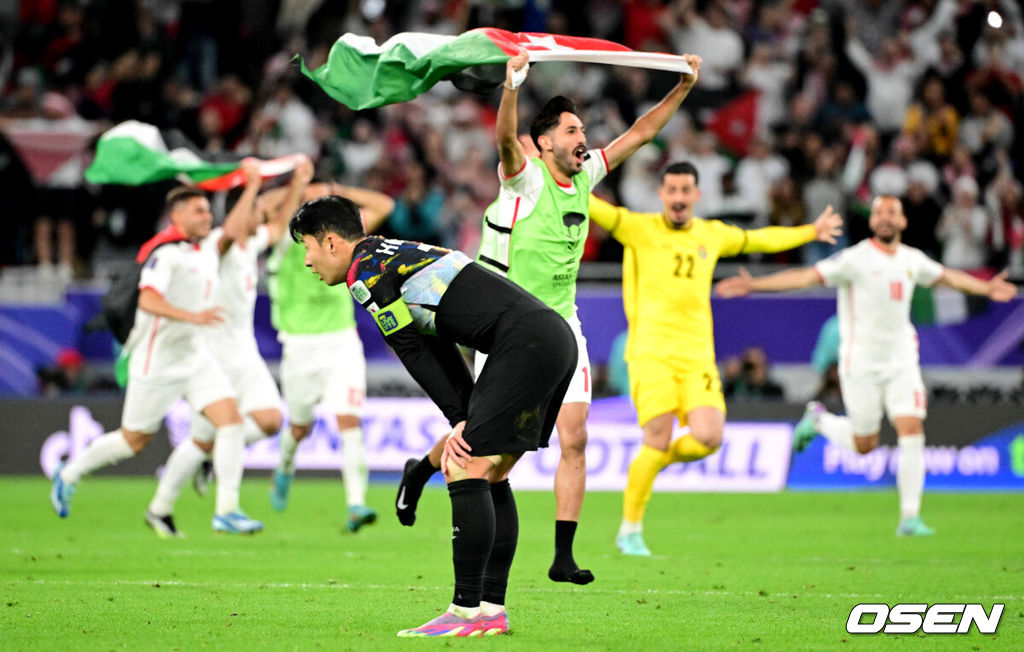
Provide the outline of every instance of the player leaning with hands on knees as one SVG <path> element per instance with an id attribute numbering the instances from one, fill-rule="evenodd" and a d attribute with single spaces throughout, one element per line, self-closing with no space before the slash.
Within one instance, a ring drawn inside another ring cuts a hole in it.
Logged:
<path id="1" fill-rule="evenodd" d="M 839 288 L 837 305 L 840 335 L 839 377 L 846 417 L 830 414 L 819 402 L 810 402 L 794 433 L 794 449 L 800 453 L 819 432 L 835 445 L 864 455 L 877 447 L 884 409 L 898 435 L 897 485 L 900 507 L 899 536 L 933 535 L 934 531 L 919 518 L 925 477 L 924 436 L 923 422 L 926 416 L 926 393 L 920 370 L 916 332 L 909 318 L 914 285 L 942 285 L 1004 303 L 1016 296 L 1016 287 L 1005 280 L 1005 272 L 985 282 L 959 270 L 944 267 L 916 249 L 900 243 L 901 232 L 908 226 L 899 197 L 882 195 L 874 197 L 868 224 L 873 236 L 812 266 L 754 278 L 744 271 L 738 276 L 718 282 L 715 292 L 727 298 L 758 291 L 770 292 L 804 288 L 820 284 Z"/>
<path id="2" fill-rule="evenodd" d="M 641 449 L 630 464 L 623 501 L 623 517 L 616 540 L 619 550 L 626 555 L 647 556 L 651 554 L 642 537 L 643 517 L 657 474 L 670 463 L 695 461 L 714 453 L 721 444 L 725 419 L 725 404 L 715 360 L 710 299 L 713 270 L 719 258 L 757 252 L 771 253 L 791 249 L 816 240 L 832 243 L 841 232 L 842 219 L 829 207 L 811 224 L 795 227 L 770 227 L 748 231 L 717 221 L 694 217 L 693 208 L 700 198 L 698 171 L 690 162 L 670 164 L 663 172 L 658 194 L 663 204 L 662 213 L 636 213 L 593 197 L 590 201 L 590 217 L 624 246 L 623 271 L 623 296 L 628 325 L 626 355 L 632 396 L 643 433 Z M 690 432 L 672 440 L 673 424 L 676 419 Z"/>
<path id="3" fill-rule="evenodd" d="M 692 72 L 682 73 L 679 82 L 666 96 L 605 148 L 588 150 L 584 124 L 573 102 L 560 96 L 550 99 L 538 112 L 530 124 L 530 136 L 539 153 L 532 156 L 518 138 L 517 96 L 528 69 L 526 53 L 520 53 L 507 61 L 506 80 L 497 117 L 496 132 L 501 190 L 498 198 L 485 212 L 478 262 L 507 277 L 562 316 L 572 328 L 578 351 L 577 367 L 557 419 L 560 459 L 555 475 L 556 518 L 554 559 L 548 574 L 553 581 L 587 584 L 595 578 L 589 570 L 578 568 L 573 553 L 573 544 L 582 506 L 586 477 L 585 450 L 587 441 L 586 422 L 592 391 L 589 359 L 575 304 L 576 280 L 589 226 L 589 193 L 609 173 L 656 136 L 675 113 L 698 79 L 701 62 L 699 55 L 683 55 Z M 439 451 L 437 447 L 430 455 L 414 465 L 409 464 L 402 480 L 408 512 L 415 509 L 415 498 L 436 467 Z M 487 367 L 483 356 L 477 356 L 477 376 Z"/>
<path id="4" fill-rule="evenodd" d="M 469 636 L 504 633 L 509 628 L 504 606 L 508 577 L 518 538 L 518 519 L 514 498 L 506 476 L 522 453 L 546 446 L 578 357 L 571 329 L 563 318 L 516 285 L 491 272 L 459 252 L 424 244 L 365 235 L 357 206 L 345 198 L 330 196 L 304 203 L 290 222 L 291 235 L 306 247 L 306 264 L 329 286 L 346 283 L 353 298 L 373 315 L 385 338 L 408 371 L 449 420 L 460 451 L 472 450 L 468 461 L 447 460 L 446 475 L 452 507 L 452 542 L 455 583 L 453 601 L 445 613 L 420 627 L 399 632 L 399 636 Z M 457 345 L 468 346 L 491 356 L 475 383 Z"/>

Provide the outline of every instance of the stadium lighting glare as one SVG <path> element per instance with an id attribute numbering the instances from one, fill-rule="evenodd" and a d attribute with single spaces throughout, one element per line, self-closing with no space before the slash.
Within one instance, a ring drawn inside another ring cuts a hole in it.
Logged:
<path id="1" fill-rule="evenodd" d="M 1004 21 L 998 11 L 990 11 L 987 17 L 987 21 L 988 25 L 994 29 L 999 29 Z"/>

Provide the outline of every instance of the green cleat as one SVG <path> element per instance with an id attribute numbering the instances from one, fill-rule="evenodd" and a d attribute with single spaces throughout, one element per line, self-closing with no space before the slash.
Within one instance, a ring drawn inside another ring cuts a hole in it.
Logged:
<path id="1" fill-rule="evenodd" d="M 348 519 L 346 523 L 346 528 L 351 532 L 357 532 L 362 526 L 374 523 L 377 517 L 377 512 L 371 508 L 359 505 L 349 507 L 348 512 Z"/>
<path id="2" fill-rule="evenodd" d="M 287 508 L 290 486 L 291 482 L 293 478 L 293 474 L 284 473 L 279 470 L 275 469 L 273 473 L 273 482 L 270 491 L 270 498 L 273 508 L 279 512 L 283 511 Z"/>
<path id="3" fill-rule="evenodd" d="M 798 453 L 803 452 L 818 434 L 816 423 L 817 417 L 825 411 L 823 404 L 817 401 L 810 401 L 806 406 L 805 411 L 802 417 L 795 427 L 793 433 L 793 450 Z"/>
<path id="4" fill-rule="evenodd" d="M 616 545 L 623 554 L 633 556 L 651 556 L 651 553 L 644 542 L 640 532 L 634 532 L 629 534 L 619 535 L 616 539 Z"/>
<path id="5" fill-rule="evenodd" d="M 900 537 L 907 537 L 930 536 L 934 534 L 935 530 L 924 523 L 920 517 L 912 517 L 901 520 L 895 534 Z"/>

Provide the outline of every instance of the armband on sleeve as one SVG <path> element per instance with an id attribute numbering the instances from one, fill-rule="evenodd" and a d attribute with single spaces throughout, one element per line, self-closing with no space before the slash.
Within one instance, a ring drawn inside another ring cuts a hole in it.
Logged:
<path id="1" fill-rule="evenodd" d="M 413 320 L 407 305 L 401 298 L 371 314 L 385 337 L 412 323 Z"/>

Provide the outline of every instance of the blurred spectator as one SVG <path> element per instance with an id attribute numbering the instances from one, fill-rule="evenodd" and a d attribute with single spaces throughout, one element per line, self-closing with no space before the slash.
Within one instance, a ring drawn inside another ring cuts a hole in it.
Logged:
<path id="1" fill-rule="evenodd" d="M 988 94 L 983 91 L 971 91 L 969 95 L 970 111 L 960 123 L 959 140 L 971 155 L 980 168 L 979 172 L 983 175 L 993 173 L 998 165 L 996 154 L 999 150 L 1008 150 L 1013 143 L 1015 132 L 1013 124 L 1003 112 L 994 106 Z"/>
<path id="2" fill-rule="evenodd" d="M 285 78 L 278 82 L 268 100 L 255 113 L 250 131 L 251 143 L 257 155 L 268 158 L 278 157 L 296 153 L 303 153 L 315 159 L 319 149 L 314 134 L 315 117 L 309 107 L 295 95 L 290 78 Z"/>
<path id="3" fill-rule="evenodd" d="M 397 238 L 432 243 L 446 243 L 450 240 L 445 237 L 442 210 L 444 202 L 444 195 L 439 187 L 430 180 L 424 166 L 414 160 L 404 164 L 405 188 L 395 199 L 395 206 L 386 223 L 386 230 L 394 234 Z"/>
<path id="4" fill-rule="evenodd" d="M 793 74 L 792 65 L 782 57 L 781 44 L 772 44 L 765 42 L 758 42 L 753 44 L 750 57 L 742 74 L 743 86 L 761 91 L 758 106 L 758 123 L 764 130 L 773 128 L 785 119 L 786 107 L 785 90 Z"/>
<path id="5" fill-rule="evenodd" d="M 911 105 L 907 112 L 903 125 L 903 133 L 912 136 L 915 140 L 920 151 L 934 162 L 940 163 L 947 160 L 958 137 L 959 117 L 955 108 L 945 100 L 945 89 L 940 78 L 934 75 L 926 77 L 921 89 L 920 100 Z"/>
<path id="6" fill-rule="evenodd" d="M 769 364 L 765 353 L 760 347 L 748 347 L 739 358 L 734 357 L 725 361 L 724 365 L 723 392 L 725 397 L 733 399 L 762 400 L 784 400 L 784 392 L 781 386 L 769 378 Z"/>
<path id="7" fill-rule="evenodd" d="M 941 256 L 941 249 L 936 232 L 942 208 L 936 198 L 940 178 L 932 165 L 919 163 L 910 166 L 907 171 L 907 187 L 906 194 L 903 198 L 903 208 L 907 221 L 907 226 L 900 239 L 903 243 L 921 250 L 931 258 L 938 260 Z"/>
<path id="8" fill-rule="evenodd" d="M 65 394 L 81 394 L 86 391 L 87 385 L 84 373 L 84 358 L 78 350 L 73 348 L 64 348 L 58 353 L 52 366 L 37 369 L 37 375 L 40 385 L 40 394 L 50 398 Z"/>
<path id="9" fill-rule="evenodd" d="M 746 197 L 753 207 L 756 215 L 755 226 L 767 224 L 770 207 L 770 189 L 787 175 L 790 170 L 788 162 L 772 150 L 770 142 L 766 136 L 756 136 L 751 142 L 750 151 L 739 163 L 736 170 L 736 185 L 740 194 Z M 703 176 L 700 181 L 703 185 Z"/>
<path id="10" fill-rule="evenodd" d="M 699 53 L 703 59 L 700 84 L 693 89 L 691 97 L 697 96 L 697 102 L 701 103 L 699 96 L 721 92 L 734 88 L 744 63 L 744 47 L 743 40 L 729 22 L 729 18 L 721 0 L 709 0 L 702 12 L 698 12 L 698 3 L 693 0 L 674 0 L 666 16 L 673 48 L 676 53 L 691 52 Z"/>
<path id="11" fill-rule="evenodd" d="M 815 160 L 815 176 L 804 185 L 802 197 L 807 215 L 819 215 L 830 205 L 840 214 L 844 214 L 844 196 L 838 180 L 838 166 L 839 160 L 834 149 L 827 148 L 820 151 Z M 804 263 L 811 264 L 848 245 L 848 237 L 846 229 L 834 245 L 816 241 L 804 246 Z"/>
<path id="12" fill-rule="evenodd" d="M 977 204 L 978 192 L 978 183 L 972 178 L 964 176 L 957 179 L 952 186 L 953 202 L 943 212 L 937 228 L 937 237 L 943 244 L 942 263 L 948 267 L 967 269 L 975 269 L 985 266 L 988 257 L 986 245 L 986 238 L 989 232 L 989 220 L 984 208 Z"/>
<path id="13" fill-rule="evenodd" d="M 1021 182 L 1008 174 L 1002 174 L 993 181 L 985 191 L 985 205 L 989 213 L 994 219 L 991 243 L 992 264 L 997 268 L 1006 268 L 1011 278 L 1019 280 L 1024 279 L 1024 193 Z"/>
<path id="14" fill-rule="evenodd" d="M 794 180 L 790 177 L 782 177 L 772 188 L 770 194 L 769 226 L 777 226 L 790 227 L 803 225 L 806 221 L 807 215 L 804 203 Z M 765 259 L 775 262 L 795 264 L 800 262 L 799 250 L 789 250 L 766 255 Z"/>
<path id="15" fill-rule="evenodd" d="M 884 38 L 872 54 L 849 24 L 847 32 L 846 55 L 865 78 L 867 86 L 867 107 L 879 130 L 887 136 L 901 129 L 917 81 L 925 69 L 925 64 L 912 56 L 897 39 L 892 37 Z"/>

